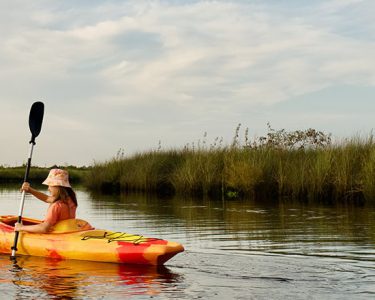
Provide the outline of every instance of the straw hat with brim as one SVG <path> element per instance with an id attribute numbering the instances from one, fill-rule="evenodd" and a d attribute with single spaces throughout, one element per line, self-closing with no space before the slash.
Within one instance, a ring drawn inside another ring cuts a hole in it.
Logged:
<path id="1" fill-rule="evenodd" d="M 69 182 L 69 176 L 67 171 L 59 169 L 51 169 L 47 178 L 42 184 L 44 184 L 50 186 L 56 186 L 71 187 L 70 183 Z"/>

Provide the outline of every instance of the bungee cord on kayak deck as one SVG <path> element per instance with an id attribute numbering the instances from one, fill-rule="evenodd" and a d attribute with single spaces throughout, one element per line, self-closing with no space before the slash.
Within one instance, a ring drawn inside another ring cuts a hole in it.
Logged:
<path id="1" fill-rule="evenodd" d="M 81 240 L 97 239 L 107 239 L 109 243 L 114 241 L 127 242 L 131 242 L 135 245 L 142 243 L 153 241 L 161 240 L 163 239 L 155 238 L 144 238 L 146 237 L 140 235 L 136 235 L 120 232 L 104 232 L 103 235 L 98 235 L 96 236 L 92 235 L 88 235 L 84 236 Z"/>

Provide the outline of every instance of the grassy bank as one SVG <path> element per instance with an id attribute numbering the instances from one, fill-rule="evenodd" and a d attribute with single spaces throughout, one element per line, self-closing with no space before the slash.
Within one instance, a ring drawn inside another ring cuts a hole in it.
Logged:
<path id="1" fill-rule="evenodd" d="M 0 182 L 7 183 L 22 183 L 24 179 L 25 171 L 26 167 L 24 166 L 12 167 L 8 167 L 0 166 Z M 32 183 L 40 183 L 45 180 L 48 175 L 50 168 L 44 168 L 32 166 L 30 170 L 29 177 L 29 181 Z M 88 171 L 88 168 L 80 168 L 72 166 L 67 167 L 60 167 L 66 169 L 69 173 L 70 181 L 73 183 L 82 183 L 83 179 Z"/>
<path id="2" fill-rule="evenodd" d="M 373 201 L 375 197 L 375 144 L 372 137 L 364 138 L 353 138 L 332 145 L 330 135 L 313 130 L 287 132 L 283 130 L 276 131 L 271 128 L 266 136 L 249 141 L 246 129 L 244 141 L 240 141 L 238 127 L 231 145 L 224 146 L 217 140 L 209 146 L 204 140 L 196 146 L 188 145 L 182 149 L 150 151 L 127 157 L 119 155 L 109 161 L 97 164 L 88 172 L 85 183 L 90 189 L 105 192 L 134 191 L 156 192 L 164 194 L 172 193 L 231 198 L 243 196 L 259 197 L 285 197 L 296 199 L 319 201 L 350 200 Z"/>

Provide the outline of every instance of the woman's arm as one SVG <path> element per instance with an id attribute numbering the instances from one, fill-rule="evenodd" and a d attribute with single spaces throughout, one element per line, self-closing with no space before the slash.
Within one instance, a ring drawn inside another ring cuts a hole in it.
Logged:
<path id="1" fill-rule="evenodd" d="M 21 188 L 21 191 L 24 191 L 31 194 L 40 200 L 41 200 L 47 203 L 52 203 L 55 201 L 54 197 L 49 196 L 35 189 L 31 188 L 30 184 L 28 182 L 24 182 Z"/>
<path id="2" fill-rule="evenodd" d="M 34 233 L 48 233 L 52 226 L 47 222 L 42 222 L 42 223 L 34 225 L 23 225 L 19 223 L 17 223 L 16 222 L 14 231 L 20 231 Z"/>

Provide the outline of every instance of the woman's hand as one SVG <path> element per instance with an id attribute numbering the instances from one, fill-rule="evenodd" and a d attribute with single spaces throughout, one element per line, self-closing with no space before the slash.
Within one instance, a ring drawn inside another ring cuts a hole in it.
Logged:
<path id="1" fill-rule="evenodd" d="M 15 223 L 14 230 L 15 231 L 21 231 L 22 229 L 22 227 L 23 225 L 19 223 Z"/>
<path id="2" fill-rule="evenodd" d="M 29 183 L 28 182 L 24 182 L 20 190 L 22 191 L 20 192 L 24 191 L 28 193 L 30 192 L 31 187 Z"/>

